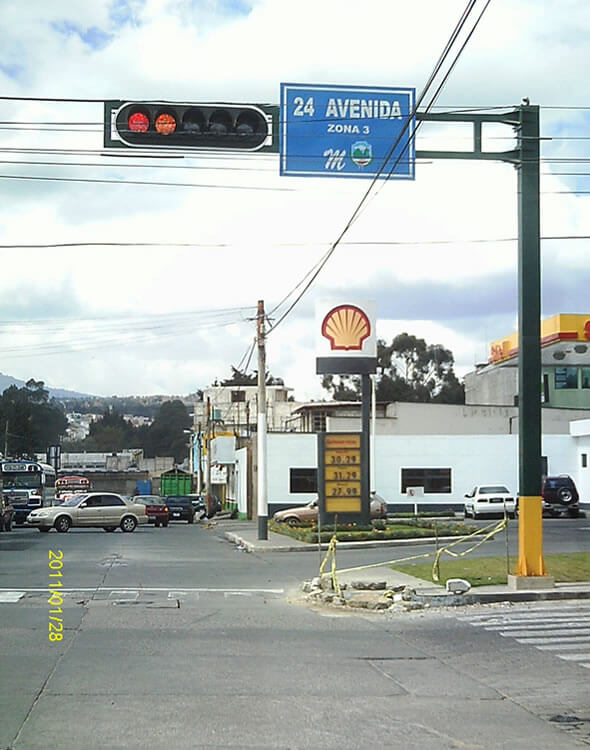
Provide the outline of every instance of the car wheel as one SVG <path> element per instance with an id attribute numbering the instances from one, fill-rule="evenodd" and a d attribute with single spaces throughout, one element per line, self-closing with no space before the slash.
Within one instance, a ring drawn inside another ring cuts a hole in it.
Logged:
<path id="1" fill-rule="evenodd" d="M 122 531 L 129 533 L 134 531 L 137 525 L 137 519 L 133 516 L 125 516 L 121 521 L 120 526 Z"/>
<path id="2" fill-rule="evenodd" d="M 561 487 L 558 492 L 558 496 L 562 502 L 566 504 L 570 503 L 573 499 L 573 495 L 572 490 L 566 487 Z"/>
<path id="3" fill-rule="evenodd" d="M 157 521 L 157 519 L 154 523 L 155 527 L 160 527 L 160 521 Z"/>
<path id="4" fill-rule="evenodd" d="M 163 527 L 168 527 L 169 523 L 168 525 L 168 521 L 164 522 L 162 524 Z"/>
<path id="5" fill-rule="evenodd" d="M 292 527 L 296 525 L 299 521 L 296 517 L 289 517 L 285 519 L 284 520 L 284 521 L 287 525 Z"/>
<path id="6" fill-rule="evenodd" d="M 48 527 L 39 527 L 39 531 L 42 532 L 46 533 L 50 531 L 50 528 Z"/>
<path id="7" fill-rule="evenodd" d="M 56 530 L 60 533 L 66 533 L 71 526 L 71 520 L 66 516 L 59 516 L 55 521 L 54 526 Z"/>
<path id="8" fill-rule="evenodd" d="M 113 532 L 117 529 L 116 528 L 115 526 L 106 526 L 108 527 L 103 527 L 106 533 L 107 532 Z"/>

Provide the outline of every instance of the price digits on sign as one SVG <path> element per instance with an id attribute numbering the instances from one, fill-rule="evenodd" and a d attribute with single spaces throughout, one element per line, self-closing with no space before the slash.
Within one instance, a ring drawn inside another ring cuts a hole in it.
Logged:
<path id="1" fill-rule="evenodd" d="M 329 494 L 334 497 L 342 497 L 346 496 L 353 497 L 359 496 L 360 492 L 360 485 L 345 485 L 338 484 L 329 486 Z"/>
<path id="2" fill-rule="evenodd" d="M 344 465 L 359 464 L 359 455 L 358 451 L 353 451 L 349 452 L 327 452 L 327 465 Z"/>

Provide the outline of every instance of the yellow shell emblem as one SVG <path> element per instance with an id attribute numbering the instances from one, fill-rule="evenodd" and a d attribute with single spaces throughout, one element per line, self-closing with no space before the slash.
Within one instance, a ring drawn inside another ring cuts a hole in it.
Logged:
<path id="1" fill-rule="evenodd" d="M 331 310 L 325 317 L 322 324 L 322 335 L 330 340 L 332 350 L 361 350 L 363 343 L 370 335 L 371 331 L 370 322 L 366 314 L 358 307 L 351 305 L 342 305 Z"/>

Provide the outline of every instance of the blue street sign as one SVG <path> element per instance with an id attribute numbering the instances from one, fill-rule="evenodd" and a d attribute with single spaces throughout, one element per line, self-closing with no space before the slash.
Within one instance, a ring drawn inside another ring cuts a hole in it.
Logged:
<path id="1" fill-rule="evenodd" d="M 327 176 L 373 178 L 414 179 L 415 149 L 413 135 L 415 123 L 414 115 L 415 89 L 407 88 L 331 86 L 282 83 L 281 87 L 280 132 L 280 175 L 303 176 Z"/>

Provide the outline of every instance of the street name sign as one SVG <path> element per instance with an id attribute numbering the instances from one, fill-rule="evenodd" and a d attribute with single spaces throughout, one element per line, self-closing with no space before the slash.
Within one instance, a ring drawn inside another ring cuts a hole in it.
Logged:
<path id="1" fill-rule="evenodd" d="M 414 179 L 415 151 L 413 135 L 415 124 L 415 89 L 407 88 L 331 86 L 282 83 L 280 107 L 280 174 L 290 176 L 323 176 L 357 178 Z"/>

